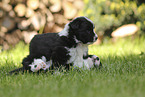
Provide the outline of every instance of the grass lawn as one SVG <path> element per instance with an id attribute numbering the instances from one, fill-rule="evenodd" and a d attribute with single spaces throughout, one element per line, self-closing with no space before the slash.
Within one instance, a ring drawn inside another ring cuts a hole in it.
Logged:
<path id="1" fill-rule="evenodd" d="M 23 43 L 19 43 L 14 49 L 0 53 L 0 97 L 145 97 L 145 41 L 145 37 L 140 37 L 142 38 L 132 39 L 121 39 L 115 43 L 107 42 L 103 44 L 99 45 L 93 45 L 89 47 L 89 53 L 92 54 L 99 56 L 103 64 L 103 66 L 101 70 L 93 70 L 89 71 L 89 70 L 79 72 L 75 71 L 71 71 L 67 73 L 60 73 L 59 75 L 55 74 L 53 75 L 49 73 L 37 75 L 37 74 L 23 74 L 9 76 L 7 74 L 9 71 L 21 66 L 21 61 L 28 53 L 28 45 L 24 45 Z"/>

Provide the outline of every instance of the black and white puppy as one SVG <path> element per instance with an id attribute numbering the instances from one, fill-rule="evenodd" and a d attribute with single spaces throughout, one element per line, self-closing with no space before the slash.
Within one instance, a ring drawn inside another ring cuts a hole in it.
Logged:
<path id="1" fill-rule="evenodd" d="M 23 65 L 23 67 L 18 69 L 11 72 L 9 73 L 12 73 L 16 71 L 23 70 L 21 71 L 27 70 L 31 70 L 31 66 L 28 66 L 35 60 L 33 59 L 38 59 L 44 56 L 46 57 L 46 61 L 50 63 L 51 60 L 52 62 L 52 68 L 57 67 L 63 66 L 67 68 L 68 68 L 69 64 L 74 65 L 72 66 L 81 68 L 85 66 L 84 64 L 89 64 L 87 63 L 91 55 L 88 55 L 88 45 L 91 44 L 97 40 L 97 35 L 94 31 L 94 26 L 93 22 L 89 19 L 85 17 L 78 17 L 71 21 L 70 23 L 66 24 L 64 29 L 61 32 L 57 33 L 50 33 L 35 35 L 33 39 L 31 40 L 29 50 L 30 51 L 29 55 L 25 58 L 24 58 L 22 63 Z"/>

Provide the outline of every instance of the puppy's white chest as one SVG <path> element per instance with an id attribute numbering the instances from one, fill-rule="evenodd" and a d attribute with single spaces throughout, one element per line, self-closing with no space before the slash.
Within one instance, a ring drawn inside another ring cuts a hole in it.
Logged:
<path id="1" fill-rule="evenodd" d="M 69 51 L 69 55 L 71 56 L 67 63 L 67 64 L 72 63 L 73 63 L 74 66 L 79 67 L 81 68 L 83 65 L 83 55 L 86 55 L 88 50 L 88 45 L 84 44 L 77 44 L 79 45 L 75 48 L 70 48 Z"/>

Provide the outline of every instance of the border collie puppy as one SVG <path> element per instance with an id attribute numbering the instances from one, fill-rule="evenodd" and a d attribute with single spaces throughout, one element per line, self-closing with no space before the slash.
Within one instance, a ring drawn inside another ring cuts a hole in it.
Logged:
<path id="1" fill-rule="evenodd" d="M 23 67 L 10 72 L 11 73 L 18 71 L 31 70 L 31 66 L 29 66 L 32 62 L 33 64 L 34 59 L 38 59 L 45 55 L 46 59 L 46 60 L 49 64 L 50 62 L 48 61 L 52 61 L 52 69 L 57 68 L 61 67 L 59 66 L 65 66 L 63 67 L 69 68 L 69 66 L 68 64 L 75 66 L 73 67 L 78 67 L 80 68 L 84 66 L 85 66 L 84 63 L 88 64 L 83 60 L 88 60 L 88 59 L 90 55 L 88 55 L 88 45 L 91 44 L 97 40 L 97 35 L 94 31 L 94 26 L 93 22 L 89 19 L 85 17 L 78 17 L 71 21 L 70 23 L 66 24 L 64 29 L 61 32 L 57 33 L 48 33 L 35 35 L 33 39 L 31 40 L 29 50 L 30 51 L 28 56 L 22 60 Z"/>

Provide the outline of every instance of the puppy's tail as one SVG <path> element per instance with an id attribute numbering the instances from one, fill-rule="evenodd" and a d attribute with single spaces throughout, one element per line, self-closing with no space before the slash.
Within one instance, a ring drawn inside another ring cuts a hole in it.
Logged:
<path id="1" fill-rule="evenodd" d="M 23 67 L 16 69 L 9 72 L 10 75 L 14 74 L 18 74 L 20 72 L 24 72 L 25 70 L 25 68 Z"/>

